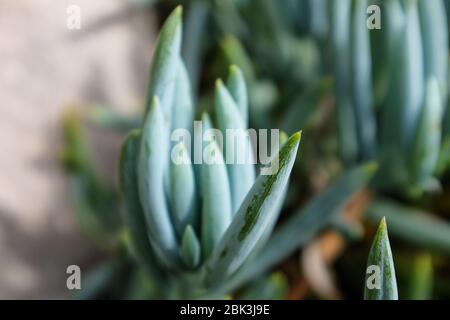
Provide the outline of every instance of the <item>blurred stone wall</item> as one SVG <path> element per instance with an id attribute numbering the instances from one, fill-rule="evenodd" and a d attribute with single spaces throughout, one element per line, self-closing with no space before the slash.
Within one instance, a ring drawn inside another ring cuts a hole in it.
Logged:
<path id="1" fill-rule="evenodd" d="M 79 230 L 71 206 L 67 180 L 58 163 L 58 153 L 61 148 L 61 115 L 68 105 L 82 105 L 92 102 L 100 102 L 110 105 L 124 113 L 134 113 L 144 102 L 148 68 L 155 36 L 150 10 L 128 10 L 126 0 L 0 0 L 0 245 L 0 298 L 68 298 L 65 270 L 69 264 L 88 265 L 97 256 L 94 247 Z M 81 30 L 68 30 L 66 26 L 67 15 L 66 10 L 69 5 L 77 5 L 81 10 Z"/>

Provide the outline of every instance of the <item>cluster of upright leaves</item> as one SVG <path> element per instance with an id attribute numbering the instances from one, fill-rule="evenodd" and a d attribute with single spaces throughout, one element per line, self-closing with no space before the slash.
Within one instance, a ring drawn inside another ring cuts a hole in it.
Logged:
<path id="1" fill-rule="evenodd" d="M 120 164 L 120 185 L 127 207 L 126 214 L 137 257 L 151 268 L 160 270 L 172 276 L 195 275 L 197 287 L 190 290 L 220 285 L 235 272 L 252 253 L 277 218 L 300 141 L 300 133 L 293 134 L 283 145 L 272 161 L 279 161 L 278 171 L 271 175 L 261 175 L 256 178 L 254 165 L 248 161 L 244 164 L 225 164 L 217 141 L 212 137 L 195 137 L 193 129 L 194 109 L 189 78 L 180 55 L 182 32 L 182 9 L 178 6 L 167 19 L 163 26 L 157 42 L 151 69 L 147 109 L 141 129 L 133 130 L 126 139 L 122 149 Z M 214 104 L 218 128 L 225 138 L 226 129 L 246 129 L 248 119 L 247 92 L 242 71 L 232 66 L 226 86 L 220 79 L 216 83 Z M 171 132 L 176 129 L 186 129 L 193 137 L 194 143 L 205 141 L 200 150 L 201 156 L 207 154 L 219 161 L 213 162 L 204 161 L 200 164 L 192 164 L 196 149 L 183 140 L 176 144 L 171 141 Z M 252 153 L 249 139 L 236 140 L 236 149 L 247 154 Z M 214 126 L 208 114 L 204 113 L 201 119 L 204 132 Z M 174 154 L 181 161 L 172 161 Z M 224 150 L 227 144 L 223 141 Z"/>
<path id="2" fill-rule="evenodd" d="M 281 110 L 288 108 L 305 88 L 313 87 L 319 74 L 320 52 L 313 38 L 303 36 L 307 29 L 317 29 L 317 37 L 323 34 L 322 20 L 312 19 L 310 23 L 300 26 L 297 14 L 304 14 L 305 2 L 312 2 L 309 11 L 320 14 L 316 4 L 317 0 L 296 1 L 286 0 L 275 1 L 267 0 L 258 1 L 234 0 L 214 1 L 192 0 L 187 2 L 186 27 L 186 40 L 183 46 L 182 54 L 187 66 L 194 87 L 198 86 L 200 68 L 205 78 L 209 77 L 209 71 L 217 75 L 227 64 L 237 64 L 242 70 L 248 83 L 248 97 L 252 111 L 251 123 L 253 127 L 273 127 Z M 163 1 L 160 6 L 171 7 L 175 1 Z M 200 60 L 206 56 L 208 51 L 209 66 Z"/>
<path id="3" fill-rule="evenodd" d="M 342 157 L 348 163 L 377 158 L 380 162 L 381 187 L 402 188 L 408 193 L 416 193 L 428 188 L 432 183 L 441 150 L 441 141 L 446 134 L 441 130 L 447 98 L 448 40 L 448 31 L 447 18 L 443 0 L 395 0 L 379 1 L 355 0 L 330 1 L 332 28 L 331 35 L 335 56 L 336 98 Z M 367 16 L 366 7 L 374 3 L 381 7 L 381 29 L 369 30 L 366 26 Z"/>
<path id="4" fill-rule="evenodd" d="M 221 48 L 227 61 L 238 62 L 249 81 L 249 97 L 256 112 L 251 121 L 257 125 L 272 123 L 274 118 L 269 112 L 274 105 L 278 112 L 293 104 L 295 110 L 300 110 L 298 102 L 308 87 L 317 86 L 321 71 L 331 70 L 335 78 L 335 93 L 338 131 L 342 160 L 349 165 L 374 159 L 381 162 L 379 187 L 415 195 L 436 186 L 435 176 L 450 166 L 450 112 L 444 112 L 447 104 L 448 27 L 447 14 L 448 0 L 342 0 L 338 1 L 304 0 L 221 1 L 209 3 L 204 1 L 192 0 L 189 4 L 188 25 L 198 32 L 188 32 L 189 41 L 183 53 L 187 60 L 188 68 L 197 74 L 203 42 L 212 42 L 211 37 L 221 37 L 211 32 L 204 32 L 212 21 L 215 30 L 227 35 L 221 42 Z M 369 15 L 366 8 L 374 4 L 381 8 L 381 29 L 368 30 L 367 26 Z M 322 56 L 317 48 L 329 46 L 331 54 Z M 254 78 L 257 73 L 267 76 L 263 81 Z M 252 51 L 251 60 L 245 51 Z"/>
<path id="5" fill-rule="evenodd" d="M 376 232 L 369 254 L 367 264 L 364 297 L 365 300 L 398 300 L 397 284 L 393 259 L 387 231 L 386 219 L 383 217 Z"/>

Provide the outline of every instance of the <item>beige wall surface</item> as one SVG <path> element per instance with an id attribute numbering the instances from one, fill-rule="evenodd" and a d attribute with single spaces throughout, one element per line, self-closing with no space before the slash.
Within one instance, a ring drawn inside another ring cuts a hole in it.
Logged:
<path id="1" fill-rule="evenodd" d="M 60 117 L 69 104 L 81 106 L 95 101 L 110 105 L 124 113 L 134 112 L 144 103 L 147 72 L 155 36 L 151 15 L 148 10 L 126 10 L 126 1 L 114 0 L 1 0 L 0 5 L 0 242 L 0 298 L 63 298 L 68 296 L 66 285 L 66 267 L 71 264 L 88 265 L 96 253 L 92 243 L 79 231 L 70 201 L 67 179 L 58 162 L 58 153 L 61 149 Z M 69 30 L 66 25 L 67 14 L 66 10 L 69 5 L 77 5 L 81 10 L 81 30 Z"/>

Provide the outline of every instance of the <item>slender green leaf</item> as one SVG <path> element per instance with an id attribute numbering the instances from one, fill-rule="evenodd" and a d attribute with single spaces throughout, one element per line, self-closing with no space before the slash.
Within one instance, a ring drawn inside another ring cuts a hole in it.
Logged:
<path id="1" fill-rule="evenodd" d="M 419 186 L 424 186 L 430 180 L 432 175 L 435 170 L 438 161 L 441 144 L 441 122 L 443 110 L 442 103 L 442 98 L 440 94 L 438 81 L 433 76 L 427 83 L 424 104 L 422 108 L 420 120 L 416 135 L 412 158 L 411 176 L 413 177 L 413 182 Z"/>
<path id="2" fill-rule="evenodd" d="M 174 101 L 173 100 L 172 123 L 172 130 L 179 129 L 187 129 L 192 135 L 192 130 L 194 118 L 194 111 L 191 92 L 191 87 L 189 77 L 183 62 L 179 58 L 178 70 L 175 88 Z"/>
<path id="3" fill-rule="evenodd" d="M 366 11 L 368 6 L 368 0 L 354 0 L 351 29 L 351 62 L 352 104 L 354 110 L 356 121 L 357 136 L 359 149 L 359 159 L 365 161 L 373 159 L 376 153 L 375 124 L 374 110 L 373 106 L 371 53 L 369 29 L 364 27 L 367 17 Z M 336 63 L 341 63 L 337 60 Z"/>
<path id="4" fill-rule="evenodd" d="M 350 96 L 351 85 L 349 76 L 350 72 L 350 59 L 351 55 L 350 32 L 351 10 L 351 0 L 343 0 L 339 1 L 332 1 L 330 10 L 331 16 L 331 36 L 333 51 L 335 58 L 334 69 L 335 81 L 336 103 L 337 121 L 339 133 L 339 141 L 341 156 L 346 164 L 350 164 L 356 161 L 358 153 L 358 147 L 355 115 L 352 106 Z"/>
<path id="5" fill-rule="evenodd" d="M 189 156 L 189 152 L 186 148 L 183 143 L 180 143 L 174 147 L 172 154 L 176 154 L 171 160 L 170 175 L 171 173 L 171 190 L 169 196 L 171 207 L 172 220 L 179 235 L 182 235 L 188 224 L 195 228 L 198 226 L 197 203 L 196 185 L 194 173 L 191 160 Z"/>
<path id="6" fill-rule="evenodd" d="M 232 211 L 230 189 L 227 173 L 223 157 L 217 144 L 213 139 L 205 148 L 204 152 L 205 156 L 201 167 L 202 199 L 202 253 L 205 260 L 211 253 L 219 242 L 223 234 L 230 224 L 232 217 Z"/>
<path id="7" fill-rule="evenodd" d="M 448 44 L 448 23 L 444 4 L 442 0 L 429 0 L 425 1 L 419 1 L 418 6 L 420 17 L 424 55 L 424 65 L 426 79 L 433 75 L 438 80 L 440 93 L 442 91 L 442 97 L 446 97 L 448 84 L 448 53 L 449 49 Z"/>
<path id="8" fill-rule="evenodd" d="M 376 171 L 377 165 L 373 163 L 369 163 L 355 168 L 345 173 L 330 186 L 313 199 L 304 209 L 300 210 L 293 215 L 278 228 L 275 231 L 259 255 L 249 262 L 232 278 L 227 283 L 222 289 L 226 292 L 234 290 L 241 284 L 262 274 L 291 254 L 297 249 L 305 245 L 325 227 L 329 225 L 333 218 L 337 215 L 352 196 L 366 186 Z"/>
<path id="9" fill-rule="evenodd" d="M 178 244 L 174 229 L 171 222 L 169 211 L 164 190 L 164 183 L 165 171 L 169 158 L 169 142 L 166 135 L 167 130 L 162 111 L 160 107 L 158 98 L 155 97 L 147 115 L 142 131 L 142 136 L 138 161 L 138 179 L 139 195 L 142 207 L 147 221 L 147 225 L 149 229 L 149 235 L 156 253 L 164 262 L 167 266 L 171 267 L 175 266 L 178 259 Z"/>
<path id="10" fill-rule="evenodd" d="M 384 215 L 389 222 L 391 235 L 412 244 L 434 251 L 450 255 L 450 225 L 445 221 L 437 217 L 431 215 L 418 209 L 406 207 L 391 201 L 385 200 L 378 200 L 370 206 L 368 212 L 369 218 L 373 221 L 377 221 Z"/>
<path id="11" fill-rule="evenodd" d="M 127 136 L 124 142 L 121 150 L 119 166 L 119 187 L 124 199 L 126 207 L 124 211 L 124 219 L 126 224 L 129 229 L 134 252 L 138 261 L 142 264 L 152 279 L 160 284 L 165 277 L 157 266 L 156 258 L 150 244 L 147 233 L 147 228 L 145 219 L 138 195 L 137 168 L 137 160 L 141 136 L 140 130 L 133 130 Z"/>
<path id="12" fill-rule="evenodd" d="M 193 1 L 187 9 L 184 32 L 183 36 L 182 57 L 185 62 L 192 85 L 193 93 L 197 92 L 201 65 L 204 52 L 205 41 L 208 35 L 208 24 L 211 10 L 209 1 Z M 195 102 L 197 99 L 193 98 Z"/>
<path id="13" fill-rule="evenodd" d="M 250 58 L 247 54 L 244 48 L 237 38 L 230 36 L 226 36 L 220 43 L 222 50 L 229 64 L 234 64 L 239 66 L 247 80 L 252 81 L 255 77 L 255 71 L 252 63 Z"/>
<path id="14" fill-rule="evenodd" d="M 201 122 L 196 121 L 197 130 L 194 130 L 194 144 L 193 151 L 194 169 L 197 183 L 199 190 L 198 194 L 201 196 L 202 194 L 202 178 L 201 173 L 203 154 L 204 150 L 208 143 L 204 143 L 203 138 L 205 137 L 205 133 L 207 133 L 209 129 L 213 129 L 212 122 L 208 113 L 204 111 L 201 116 Z"/>
<path id="15" fill-rule="evenodd" d="M 422 41 L 416 0 L 407 0 L 405 4 L 405 22 L 392 51 L 393 55 L 391 67 L 392 71 L 387 101 L 383 108 L 380 128 L 382 142 L 381 163 L 383 172 L 380 176 L 390 177 L 379 181 L 389 187 L 404 187 L 408 182 L 408 164 L 405 155 L 410 155 L 412 150 L 423 103 L 423 99 L 425 90 L 423 68 Z"/>
<path id="16" fill-rule="evenodd" d="M 243 73 L 236 64 L 230 67 L 229 75 L 227 83 L 228 90 L 233 97 L 240 112 L 245 128 L 249 127 L 248 126 L 248 98 L 246 85 Z"/>
<path id="17" fill-rule="evenodd" d="M 179 65 L 182 35 L 182 7 L 178 6 L 170 15 L 166 20 L 161 30 L 158 38 L 152 60 L 149 86 L 148 91 L 148 98 L 147 113 L 151 105 L 154 96 L 158 96 L 167 126 L 168 131 L 170 127 L 172 111 L 172 107 Z"/>
<path id="18" fill-rule="evenodd" d="M 419 118 L 425 89 L 424 82 L 422 44 L 422 39 L 420 31 L 420 25 L 417 6 L 417 0 L 408 0 L 405 5 L 406 19 L 403 41 L 400 48 L 402 53 L 396 73 L 400 76 L 400 107 L 402 111 L 404 125 L 403 138 L 403 144 L 407 152 L 414 138 L 414 134 L 417 128 Z"/>
<path id="19" fill-rule="evenodd" d="M 320 40 L 325 40 L 328 34 L 329 28 L 329 21 L 327 15 L 327 6 L 330 0 L 308 0 L 309 12 L 309 20 L 310 24 L 309 28 L 312 35 L 316 38 Z"/>
<path id="20" fill-rule="evenodd" d="M 272 216 L 279 213 L 274 211 L 279 209 L 279 201 L 285 190 L 296 156 L 302 133 L 298 132 L 291 137 L 276 156 L 271 160 L 272 164 L 278 164 L 276 173 L 269 175 L 260 175 L 246 197 L 243 203 L 223 237 L 213 253 L 207 267 L 211 283 L 217 283 L 218 279 L 223 279 L 235 272 L 245 260 L 255 247 L 262 236 L 266 227 L 271 220 Z"/>
<path id="21" fill-rule="evenodd" d="M 364 300 L 398 300 L 397 282 L 395 274 L 395 269 L 387 231 L 386 219 L 383 217 L 380 223 L 371 247 L 368 258 L 367 264 L 364 295 Z"/>
<path id="22" fill-rule="evenodd" d="M 193 269 L 199 265 L 201 252 L 200 243 L 197 237 L 193 228 L 189 224 L 185 230 L 182 237 L 180 254 L 184 262 L 189 268 Z"/>
<path id="23" fill-rule="evenodd" d="M 248 191 L 252 186 L 255 179 L 255 172 L 253 154 L 253 150 L 251 144 L 251 138 L 247 131 L 237 105 L 221 80 L 217 80 L 216 87 L 215 108 L 219 126 L 224 138 L 224 142 L 225 158 L 227 162 L 227 167 L 230 184 L 232 201 L 232 213 L 236 213 Z"/>

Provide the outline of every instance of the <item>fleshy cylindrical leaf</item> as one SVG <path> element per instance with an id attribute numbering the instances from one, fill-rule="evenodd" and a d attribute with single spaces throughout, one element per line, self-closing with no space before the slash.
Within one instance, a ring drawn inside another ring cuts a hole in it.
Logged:
<path id="1" fill-rule="evenodd" d="M 215 108 L 219 127 L 224 138 L 224 144 L 225 156 L 230 184 L 232 201 L 232 208 L 234 214 L 237 210 L 253 184 L 255 178 L 254 159 L 251 143 L 251 137 L 246 129 L 237 105 L 221 80 L 217 80 L 216 85 Z"/>
<path id="2" fill-rule="evenodd" d="M 234 99 L 239 109 L 245 128 L 249 127 L 248 126 L 248 98 L 247 89 L 243 73 L 235 64 L 230 67 L 229 76 L 227 82 L 227 86 L 230 93 Z"/>
<path id="3" fill-rule="evenodd" d="M 395 50 L 392 50 L 393 56 L 390 68 L 394 70 L 391 74 L 387 101 L 382 110 L 382 118 L 380 124 L 381 139 L 382 143 L 380 156 L 384 176 L 390 177 L 383 182 L 392 188 L 392 185 L 403 186 L 408 182 L 408 167 L 407 158 L 403 155 L 411 153 L 414 143 L 415 134 L 418 126 L 423 103 L 424 87 L 422 44 L 416 0 L 405 1 L 405 21 L 400 35 L 395 43 Z"/>
<path id="4" fill-rule="evenodd" d="M 449 48 L 448 41 L 448 26 L 445 6 L 442 0 L 431 0 L 423 1 L 424 0 L 418 2 L 419 13 L 420 17 L 424 56 L 425 77 L 428 78 L 432 76 L 436 77 L 439 83 L 439 90 L 443 93 L 442 97 L 446 97 L 447 90 L 448 70 L 448 52 Z"/>
<path id="5" fill-rule="evenodd" d="M 204 149 L 204 159 L 201 167 L 202 203 L 202 239 L 201 237 L 203 258 L 207 258 L 219 242 L 230 223 L 232 218 L 232 211 L 230 190 L 226 168 L 223 159 L 220 149 L 215 141 L 211 141 Z"/>
<path id="6" fill-rule="evenodd" d="M 143 211 L 138 196 L 137 171 L 137 160 L 141 135 L 140 130 L 134 130 L 130 132 L 125 140 L 121 150 L 119 166 L 119 188 L 124 198 L 126 209 L 125 207 L 124 218 L 125 222 L 130 231 L 131 242 L 137 259 L 143 265 L 145 269 L 152 277 L 156 281 L 162 282 L 163 276 L 157 267 L 156 259 L 149 241 L 147 231 L 147 227 Z"/>
<path id="7" fill-rule="evenodd" d="M 414 208 L 401 205 L 392 201 L 384 200 L 377 200 L 369 207 L 368 216 L 372 222 L 379 221 L 382 216 L 386 216 L 390 226 L 390 234 L 394 237 L 406 242 L 422 248 L 435 251 L 446 255 L 450 255 L 450 224 L 445 220 L 433 215 L 429 212 L 424 211 Z"/>
<path id="8" fill-rule="evenodd" d="M 172 220 L 180 237 L 188 224 L 194 227 L 198 225 L 197 208 L 196 182 L 191 160 L 189 156 L 189 153 L 183 143 L 179 143 L 173 149 L 170 169 L 171 179 L 171 188 L 169 197 L 171 206 Z"/>
<path id="9" fill-rule="evenodd" d="M 327 18 L 327 6 L 330 0 L 308 0 L 309 14 L 309 24 L 310 22 L 309 28 L 312 35 L 316 38 L 320 40 L 326 39 L 329 29 L 329 21 Z"/>
<path id="10" fill-rule="evenodd" d="M 177 75 L 174 98 L 173 104 L 172 121 L 172 130 L 179 129 L 187 129 L 192 135 L 192 130 L 194 117 L 194 113 L 191 90 L 190 80 L 183 62 L 179 59 L 178 71 Z"/>
<path id="11" fill-rule="evenodd" d="M 194 230 L 191 225 L 187 225 L 183 234 L 181 242 L 181 246 L 180 253 L 181 257 L 188 268 L 193 269 L 199 265 L 201 256 L 201 252 L 200 243 L 196 235 Z"/>
<path id="12" fill-rule="evenodd" d="M 400 77 L 402 91 L 400 99 L 404 124 L 403 138 L 403 142 L 406 149 L 411 145 L 417 127 L 424 95 L 424 80 L 423 67 L 422 40 L 420 30 L 420 25 L 417 6 L 417 0 L 410 0 L 405 3 L 406 19 L 406 23 L 404 31 L 404 41 L 402 45 L 403 58 L 399 61 L 401 66 L 396 70 Z"/>
<path id="13" fill-rule="evenodd" d="M 203 152 L 207 144 L 208 143 L 204 143 L 203 139 L 208 130 L 213 128 L 211 118 L 207 112 L 203 112 L 201 116 L 201 121 L 196 121 L 196 130 L 194 130 L 194 143 L 193 152 L 194 168 L 196 179 L 197 185 L 199 190 L 198 194 L 202 197 L 202 182 L 201 171 L 203 159 Z"/>
<path id="14" fill-rule="evenodd" d="M 367 0 L 354 0 L 351 30 L 351 44 L 352 100 L 356 121 L 357 136 L 359 149 L 359 159 L 365 161 L 374 159 L 376 151 L 375 126 L 374 108 L 373 110 L 372 73 L 371 54 L 369 29 L 361 26 L 365 24 L 367 17 L 366 11 L 368 6 Z M 337 60 L 336 63 L 341 63 Z"/>
<path id="15" fill-rule="evenodd" d="M 366 273 L 364 296 L 364 300 L 398 300 L 398 295 L 394 264 L 388 236 L 386 221 L 384 217 L 383 217 L 380 223 L 371 247 L 368 258 Z"/>
<path id="16" fill-rule="evenodd" d="M 331 22 L 332 26 L 330 31 L 334 56 L 335 56 L 334 70 L 335 80 L 336 103 L 337 123 L 339 134 L 339 141 L 341 157 L 346 164 L 352 164 L 357 160 L 358 152 L 358 147 L 356 121 L 354 110 L 352 107 L 350 94 L 351 86 L 349 75 L 350 73 L 350 62 L 351 52 L 350 33 L 351 11 L 351 0 L 343 0 L 339 1 L 331 1 L 330 6 Z"/>
<path id="17" fill-rule="evenodd" d="M 156 45 L 152 60 L 150 78 L 148 92 L 148 101 L 147 112 L 151 105 L 154 96 L 159 96 L 161 108 L 166 122 L 167 130 L 170 129 L 173 101 L 179 65 L 182 36 L 182 7 L 178 6 L 170 15 L 166 20 L 160 32 Z"/>
<path id="18" fill-rule="evenodd" d="M 245 78 L 248 80 L 253 80 L 255 77 L 255 71 L 252 63 L 243 46 L 238 39 L 233 36 L 228 35 L 220 43 L 222 51 L 226 58 L 228 62 L 239 66 L 244 74 Z"/>
<path id="19" fill-rule="evenodd" d="M 331 223 L 332 219 L 340 213 L 343 208 L 353 196 L 367 185 L 376 171 L 377 167 L 376 163 L 368 163 L 348 170 L 331 185 L 319 194 L 304 208 L 296 212 L 279 227 L 276 229 L 266 245 L 260 253 L 242 267 L 233 278 L 221 287 L 222 292 L 227 292 L 237 288 L 244 283 L 263 274 L 293 253 L 300 247 L 304 246 L 322 230 Z"/>
<path id="20" fill-rule="evenodd" d="M 425 95 L 425 100 L 423 105 L 411 158 L 412 162 L 411 175 L 415 184 L 423 187 L 431 178 L 438 161 L 441 143 L 441 122 L 443 110 L 442 105 L 442 97 L 440 94 L 438 81 L 433 76 L 427 83 Z"/>
<path id="21" fill-rule="evenodd" d="M 296 156 L 302 133 L 298 132 L 291 136 L 280 151 L 272 160 L 272 163 L 277 163 L 277 169 L 275 173 L 271 175 L 260 175 L 246 197 L 243 203 L 219 244 L 215 249 L 207 266 L 210 284 L 214 284 L 235 272 L 242 264 L 256 246 L 260 240 L 271 221 L 273 216 L 279 208 L 279 200 L 284 193 Z"/>
<path id="22" fill-rule="evenodd" d="M 169 142 L 166 135 L 167 130 L 158 98 L 155 97 L 147 115 L 144 123 L 138 161 L 138 179 L 139 195 L 142 207 L 146 218 L 149 231 L 149 235 L 155 250 L 158 255 L 164 262 L 167 266 L 174 266 L 177 260 L 178 254 L 178 246 L 176 236 L 171 221 L 168 207 L 164 190 L 164 181 L 165 171 L 169 158 Z"/>

